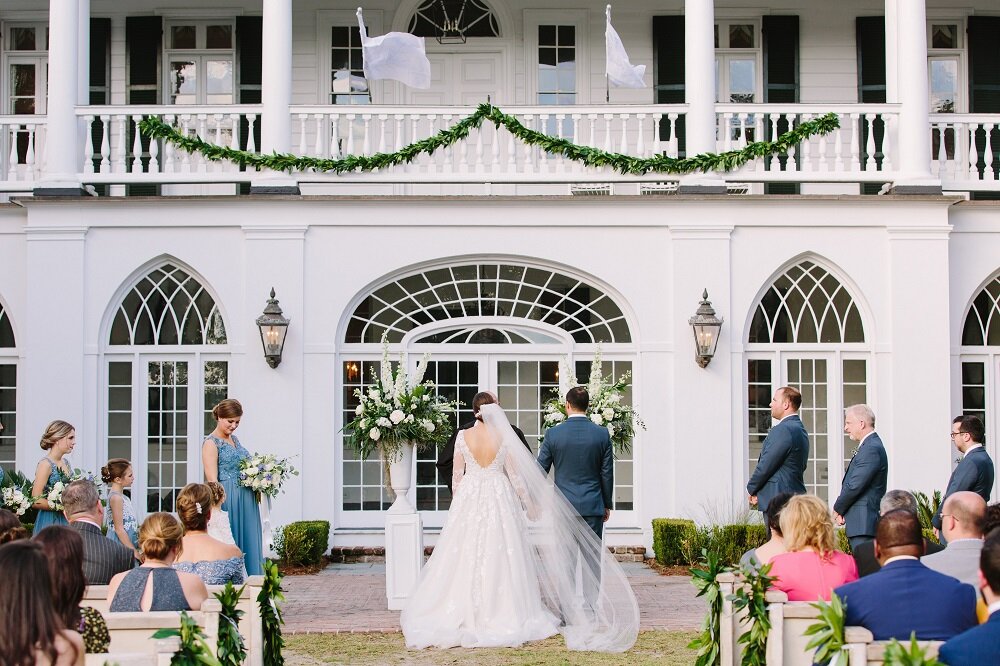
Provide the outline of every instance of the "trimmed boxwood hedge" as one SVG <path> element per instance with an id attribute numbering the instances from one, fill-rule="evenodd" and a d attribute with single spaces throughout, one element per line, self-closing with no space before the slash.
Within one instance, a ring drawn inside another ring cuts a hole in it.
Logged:
<path id="1" fill-rule="evenodd" d="M 743 553 L 762 544 L 765 540 L 765 527 L 761 524 L 734 524 L 699 527 L 691 520 L 681 519 L 653 519 L 653 543 L 655 556 L 658 562 L 665 565 L 693 565 L 700 561 L 702 548 L 719 556 L 720 565 L 737 566 Z"/>
<path id="2" fill-rule="evenodd" d="M 673 565 L 686 564 L 682 546 L 685 540 L 691 538 L 697 531 L 694 521 L 685 519 L 656 518 L 652 520 L 654 554 L 657 562 L 663 565 Z"/>
<path id="3" fill-rule="evenodd" d="M 299 521 L 288 524 L 278 531 L 275 540 L 275 550 L 279 557 L 288 564 L 300 566 L 320 564 L 328 545 L 330 526 L 329 521 Z"/>

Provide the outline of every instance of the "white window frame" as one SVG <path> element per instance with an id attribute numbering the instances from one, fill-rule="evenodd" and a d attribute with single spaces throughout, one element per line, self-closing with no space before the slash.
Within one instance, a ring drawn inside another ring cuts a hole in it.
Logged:
<path id="1" fill-rule="evenodd" d="M 720 46 L 715 49 L 716 79 L 715 86 L 717 103 L 727 104 L 732 103 L 727 99 L 719 99 L 723 90 L 723 82 L 729 83 L 728 68 L 729 60 L 743 60 L 752 55 L 754 62 L 754 104 L 763 103 L 763 64 L 762 21 L 758 18 L 721 18 L 716 21 L 715 25 L 719 35 Z M 722 45 L 723 36 L 728 39 L 729 25 L 752 25 L 754 32 L 754 48 L 731 48 Z"/>
<path id="2" fill-rule="evenodd" d="M 332 47 L 332 27 L 358 27 L 357 18 L 355 10 L 317 10 L 316 15 L 316 23 L 317 65 L 319 74 L 317 84 L 317 98 L 323 105 L 333 105 L 330 101 L 332 93 L 330 77 L 332 70 L 331 53 Z M 365 10 L 363 17 L 368 34 L 376 36 L 383 34 L 383 12 L 379 10 Z M 372 104 L 392 103 L 392 100 L 382 98 L 394 89 L 392 85 L 384 86 L 381 81 L 368 81 Z"/>
<path id="3" fill-rule="evenodd" d="M 171 99 L 171 82 L 170 61 L 181 58 L 188 58 L 197 63 L 199 77 L 195 105 L 207 105 L 207 80 L 205 62 L 209 60 L 229 58 L 232 63 L 232 87 L 230 93 L 233 100 L 228 104 L 212 106 L 231 106 L 237 104 L 238 90 L 238 64 L 236 44 L 237 39 L 235 18 L 231 16 L 223 18 L 196 18 L 186 19 L 181 17 L 169 18 L 163 22 L 162 65 L 163 104 L 174 105 Z M 230 49 L 206 49 L 206 28 L 210 25 L 227 25 L 231 28 L 232 44 Z M 195 25 L 196 31 L 196 49 L 173 49 L 170 45 L 171 27 Z"/>
<path id="4" fill-rule="evenodd" d="M 958 64 L 957 92 L 954 113 L 968 113 L 968 62 L 966 36 L 967 26 L 965 17 L 928 17 L 927 22 L 928 68 L 928 89 L 930 93 L 930 61 L 935 60 L 956 60 Z M 931 41 L 933 25 L 942 25 L 944 24 L 952 24 L 957 25 L 958 47 L 950 49 L 939 49 L 931 48 Z"/>
<path id="5" fill-rule="evenodd" d="M 18 51 L 10 50 L 11 30 L 15 28 L 32 27 L 36 29 L 36 47 L 41 33 L 43 46 L 48 25 L 47 20 L 37 21 L 29 21 L 5 21 L 0 24 L 0 43 L 3 47 L 1 62 L 2 70 L 0 74 L 0 85 L 2 85 L 2 107 L 0 111 L 2 115 L 13 114 L 11 88 L 10 67 L 15 64 L 36 64 L 38 68 L 36 83 L 36 115 L 45 115 L 47 108 L 47 78 L 48 50 L 43 48 L 32 51 Z"/>
<path id="6" fill-rule="evenodd" d="M 525 78 L 524 82 L 525 96 L 524 103 L 530 106 L 538 106 L 538 28 L 542 25 L 563 25 L 575 27 L 575 48 L 578 55 L 576 62 L 576 106 L 589 105 L 592 97 L 589 40 L 589 20 L 590 10 L 585 8 L 568 8 L 563 10 L 524 10 L 524 46 Z"/>

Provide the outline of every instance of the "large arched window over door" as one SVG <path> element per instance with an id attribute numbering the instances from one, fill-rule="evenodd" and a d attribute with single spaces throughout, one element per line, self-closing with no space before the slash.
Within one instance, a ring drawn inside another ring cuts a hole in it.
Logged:
<path id="1" fill-rule="evenodd" d="M 132 496 L 138 506 L 143 495 L 146 512 L 173 511 L 175 494 L 186 484 L 201 479 L 200 444 L 214 426 L 210 408 L 228 395 L 228 340 L 225 326 L 214 296 L 191 271 L 172 261 L 165 261 L 142 273 L 123 290 L 109 324 L 104 352 L 107 457 L 123 457 L 132 460 L 136 475 Z"/>
<path id="2" fill-rule="evenodd" d="M 8 315 L 2 304 L 0 304 L 0 423 L 3 427 L 0 437 L 0 468 L 9 471 L 14 470 L 16 465 L 17 403 L 17 353 L 13 328 Z"/>
<path id="3" fill-rule="evenodd" d="M 616 297 L 607 289 L 599 286 L 593 279 L 552 268 L 515 261 L 464 261 L 439 265 L 389 278 L 360 295 L 349 315 L 341 355 L 341 425 L 352 418 L 357 402 L 353 390 L 366 387 L 378 362 L 381 338 L 384 334 L 392 350 L 406 351 L 412 365 L 424 351 L 434 355 L 426 376 L 434 380 L 443 396 L 465 402 L 456 419 L 456 425 L 471 421 L 470 404 L 475 393 L 483 389 L 496 392 L 507 414 L 524 432 L 533 450 L 537 451 L 542 404 L 559 384 L 559 360 L 569 356 L 576 362 L 578 375 L 586 379 L 594 349 L 601 343 L 606 375 L 633 370 L 634 349 L 630 325 Z M 384 486 L 382 464 L 376 460 L 361 461 L 353 451 L 343 447 L 341 461 L 341 526 L 369 527 L 381 524 L 381 512 L 392 503 Z M 417 455 L 414 500 L 430 528 L 442 523 L 451 498 L 444 479 L 437 476 L 435 451 Z M 615 516 L 626 525 L 634 506 L 633 458 L 624 456 L 616 462 Z"/>
<path id="4" fill-rule="evenodd" d="M 842 409 L 848 405 L 868 402 L 869 364 L 870 353 L 859 308 L 853 296 L 837 277 L 814 260 L 802 260 L 784 270 L 768 285 L 755 305 L 748 335 L 746 372 L 748 421 L 747 440 L 749 475 L 757 464 L 763 441 L 772 425 L 769 403 L 775 389 L 783 385 L 795 385 L 803 394 L 803 404 L 799 414 L 810 436 L 810 456 L 805 482 L 808 490 L 827 500 L 839 492 L 841 474 L 854 448 L 842 433 Z"/>

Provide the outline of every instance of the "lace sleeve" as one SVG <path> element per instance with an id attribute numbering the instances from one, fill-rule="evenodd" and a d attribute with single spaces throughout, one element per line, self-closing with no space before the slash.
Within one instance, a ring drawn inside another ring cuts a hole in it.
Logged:
<path id="1" fill-rule="evenodd" d="M 453 461 L 452 484 L 452 494 L 456 493 L 459 484 L 464 476 L 465 470 L 465 462 L 463 453 L 457 443 L 456 444 Z"/>
<path id="2" fill-rule="evenodd" d="M 523 478 L 518 472 L 516 459 L 510 455 L 506 455 L 503 464 L 504 470 L 529 517 L 534 520 L 536 516 L 535 508 L 524 482 Z"/>

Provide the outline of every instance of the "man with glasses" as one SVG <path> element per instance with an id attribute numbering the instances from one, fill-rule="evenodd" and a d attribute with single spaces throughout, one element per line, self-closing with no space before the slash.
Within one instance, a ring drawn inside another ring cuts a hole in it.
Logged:
<path id="1" fill-rule="evenodd" d="M 932 519 L 933 526 L 939 533 L 942 527 L 941 512 L 945 500 L 954 493 L 961 491 L 971 491 L 980 495 L 988 504 L 994 482 L 994 469 L 993 462 L 983 445 L 985 438 L 985 429 L 983 423 L 977 416 L 957 416 L 953 421 L 951 432 L 951 440 L 963 455 L 962 459 L 952 472 L 942 502 Z"/>
<path id="2" fill-rule="evenodd" d="M 946 549 L 940 552 L 923 556 L 921 560 L 927 567 L 953 577 L 965 583 L 979 587 L 979 561 L 983 543 L 982 523 L 986 510 L 986 503 L 979 495 L 970 491 L 959 491 L 951 495 L 943 503 L 941 535 L 947 543 Z"/>

